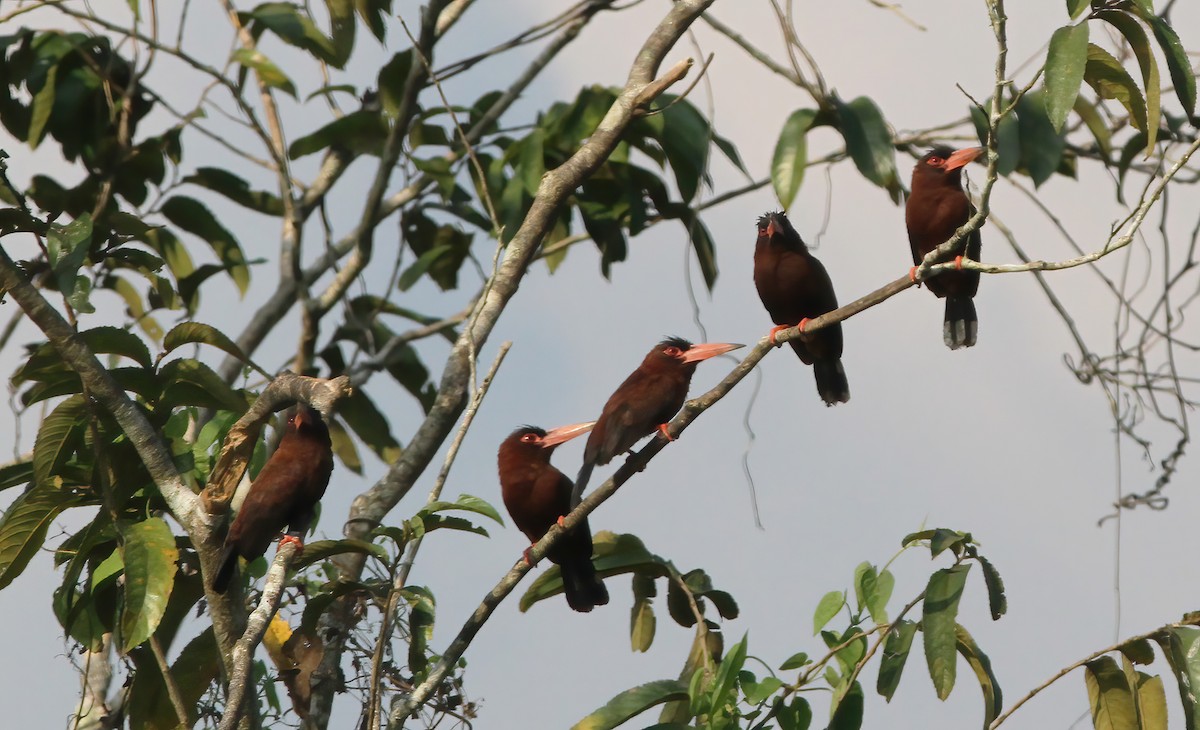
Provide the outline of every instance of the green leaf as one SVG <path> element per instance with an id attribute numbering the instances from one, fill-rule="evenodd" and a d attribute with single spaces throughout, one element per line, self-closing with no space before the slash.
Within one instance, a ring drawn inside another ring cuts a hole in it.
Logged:
<path id="1" fill-rule="evenodd" d="M 1135 664 L 1146 665 L 1152 664 L 1154 660 L 1154 654 L 1152 646 L 1149 640 L 1143 639 L 1139 640 L 1127 642 L 1119 647 L 1120 650 L 1128 660 Z"/>
<path id="2" fill-rule="evenodd" d="M 380 103 L 384 113 L 390 118 L 395 119 L 399 113 L 405 89 L 411 69 L 413 56 L 412 49 L 394 54 L 390 60 L 380 68 L 377 84 L 379 92 Z"/>
<path id="3" fill-rule="evenodd" d="M 1002 580 L 998 572 L 990 562 L 982 556 L 976 556 L 982 568 L 989 599 L 989 609 L 993 620 L 998 620 L 1007 612 L 1007 601 Z"/>
<path id="4" fill-rule="evenodd" d="M 1150 26 L 1166 60 L 1173 86 L 1186 114 L 1190 119 L 1195 113 L 1197 96 L 1196 79 L 1192 72 L 1188 56 L 1176 32 L 1162 17 L 1144 11 L 1138 13 Z"/>
<path id="5" fill-rule="evenodd" d="M 299 570 L 340 554 L 353 553 L 373 556 L 386 564 L 390 559 L 387 550 L 380 545 L 362 540 L 350 538 L 345 538 L 338 540 L 319 540 L 306 543 L 301 554 L 295 558 L 292 564 L 294 570 Z"/>
<path id="6" fill-rule="evenodd" d="M 1077 18 L 1083 11 L 1089 7 L 1089 0 L 1066 0 L 1067 11 L 1071 19 Z"/>
<path id="7" fill-rule="evenodd" d="M 707 169 L 710 143 L 713 137 L 713 132 L 708 122 L 690 101 L 670 94 L 662 94 L 658 100 L 665 107 L 661 115 L 663 126 L 658 140 L 670 164 L 682 200 L 686 203 L 691 202 L 698 191 L 701 179 L 707 181 Z"/>
<path id="8" fill-rule="evenodd" d="M 1158 67 L 1147 34 L 1132 15 L 1119 11 L 1102 11 L 1095 14 L 1099 18 L 1107 22 L 1118 30 L 1125 38 L 1138 61 L 1142 75 L 1147 117 L 1145 131 L 1147 136 L 1146 155 L 1149 156 L 1153 151 L 1161 120 L 1160 103 L 1160 81 Z"/>
<path id="9" fill-rule="evenodd" d="M 243 362 L 248 362 L 248 359 L 238 345 L 221 331 L 210 325 L 198 322 L 182 322 L 170 330 L 163 338 L 162 347 L 164 356 L 181 346 L 194 343 L 205 344 L 215 347 Z"/>
<path id="10" fill-rule="evenodd" d="M 1017 113 L 1023 164 L 1034 183 L 1035 187 L 1039 186 L 1053 174 L 1061 162 L 1065 141 L 1061 134 L 1056 132 L 1046 113 L 1046 106 L 1042 101 L 1040 91 L 1032 91 L 1022 96 L 1017 103 Z"/>
<path id="11" fill-rule="evenodd" d="M 647 597 L 636 597 L 631 612 L 631 619 L 630 638 L 632 651 L 645 653 L 650 647 L 654 638 L 656 627 L 656 618 L 654 613 L 651 599 Z M 653 588 L 653 580 L 641 575 L 634 575 L 635 593 L 638 580 L 649 582 Z"/>
<path id="12" fill-rule="evenodd" d="M 400 275 L 397 281 L 397 288 L 401 291 L 407 291 L 420 280 L 441 257 L 451 251 L 451 245 L 439 245 L 426 251 Z"/>
<path id="13" fill-rule="evenodd" d="M 1111 157 L 1112 151 L 1111 131 L 1094 104 L 1087 98 L 1080 96 L 1075 101 L 1074 110 L 1084 122 L 1095 139 L 1100 150 L 1106 160 Z"/>
<path id="14" fill-rule="evenodd" d="M 746 703 L 755 706 L 759 705 L 766 701 L 769 697 L 782 687 L 783 681 L 773 676 L 766 676 L 760 682 L 749 684 L 743 684 L 742 687 Z M 742 676 L 749 673 L 743 672 Z"/>
<path id="15" fill-rule="evenodd" d="M 438 501 L 427 504 L 416 515 L 421 516 L 449 510 L 455 510 L 468 511 L 488 517 L 501 525 L 505 524 L 503 519 L 495 508 L 485 500 L 468 494 L 461 494 L 454 502 Z"/>
<path id="16" fill-rule="evenodd" d="M 31 107 L 26 142 L 34 151 L 38 147 L 43 137 L 54 107 L 56 98 L 57 74 L 59 66 L 57 61 L 46 69 L 42 87 L 35 92 Z"/>
<path id="17" fill-rule="evenodd" d="M 806 652 L 799 652 L 786 659 L 780 666 L 780 671 L 786 671 L 800 668 L 812 662 Z"/>
<path id="18" fill-rule="evenodd" d="M 7 587 L 24 569 L 41 548 L 51 521 L 63 510 L 83 503 L 83 498 L 48 483 L 35 486 L 12 502 L 0 520 L 0 589 Z"/>
<path id="19" fill-rule="evenodd" d="M 276 64 L 258 50 L 249 48 L 238 48 L 232 55 L 231 60 L 255 71 L 259 79 L 265 86 L 278 89 L 296 99 L 296 89 L 292 82 Z"/>
<path id="20" fill-rule="evenodd" d="M 1019 167 L 1021 160 L 1020 132 L 1016 115 L 1011 113 L 1002 117 L 998 125 L 996 142 L 999 159 L 997 163 L 997 171 L 1000 176 L 1007 176 L 1011 174 Z M 987 114 L 977 106 L 972 106 L 969 111 L 979 139 L 981 144 L 986 145 L 988 130 Z"/>
<path id="21" fill-rule="evenodd" d="M 330 419 L 327 423 L 333 454 L 344 467 L 356 475 L 362 475 L 363 471 L 362 462 L 357 449 L 353 440 L 339 421 Z"/>
<path id="22" fill-rule="evenodd" d="M 251 13 L 252 17 L 274 33 L 282 40 L 290 45 L 303 49 L 319 59 L 338 68 L 343 67 L 332 40 L 323 34 L 307 14 L 302 14 L 296 6 L 289 3 L 279 2 L 267 2 L 256 7 Z"/>
<path id="23" fill-rule="evenodd" d="M 883 647 L 883 653 L 879 668 L 876 690 L 889 703 L 897 688 L 909 655 L 913 639 L 917 629 L 917 623 L 902 619 L 895 624 L 889 632 Z"/>
<path id="24" fill-rule="evenodd" d="M 1200 725 L 1200 704 L 1197 700 L 1197 694 L 1200 690 L 1200 629 L 1188 627 L 1180 627 L 1167 630 L 1155 637 L 1161 648 L 1176 678 L 1180 694 L 1186 730 L 1196 730 Z"/>
<path id="25" fill-rule="evenodd" d="M 991 666 L 989 658 L 981 651 L 971 635 L 960 625 L 956 625 L 957 649 L 974 672 L 979 683 L 984 697 L 984 716 L 983 729 L 988 730 L 992 722 L 1003 710 L 1003 700 L 1001 688 Z"/>
<path id="26" fill-rule="evenodd" d="M 58 404 L 39 426 L 33 452 L 33 470 L 36 485 L 48 485 L 73 453 L 82 437 L 83 428 L 86 424 L 86 403 L 82 395 L 73 395 Z"/>
<path id="27" fill-rule="evenodd" d="M 34 473 L 32 460 L 19 461 L 6 465 L 0 467 L 0 491 L 16 486 L 26 485 L 32 482 Z"/>
<path id="28" fill-rule="evenodd" d="M 123 560 L 125 568 L 124 604 L 122 612 L 122 652 L 127 653 L 153 635 L 165 611 L 173 587 L 179 553 L 170 526 L 162 518 L 149 518 L 123 528 Z"/>
<path id="29" fill-rule="evenodd" d="M 1130 122 L 1137 130 L 1145 132 L 1147 123 L 1147 111 L 1145 99 L 1134 81 L 1115 58 L 1101 47 L 1088 43 L 1088 60 L 1085 71 L 1085 80 L 1101 98 L 1115 100 L 1122 104 L 1130 114 Z"/>
<path id="30" fill-rule="evenodd" d="M 142 339 L 126 329 L 108 326 L 102 326 L 83 331 L 78 335 L 94 354 L 114 354 L 126 357 L 147 368 L 151 367 L 153 362 L 148 348 Z"/>
<path id="31" fill-rule="evenodd" d="M 833 710 L 828 730 L 857 730 L 861 729 L 864 710 L 864 697 L 860 683 L 856 681 L 840 699 Z"/>
<path id="32" fill-rule="evenodd" d="M 333 146 L 348 150 L 356 154 L 371 154 L 378 155 L 388 134 L 388 128 L 382 116 L 377 112 L 366 110 L 359 110 L 348 114 L 325 125 L 311 134 L 298 138 L 289 146 L 288 157 L 293 160 Z"/>
<path id="33" fill-rule="evenodd" d="M 158 408 L 170 408 L 187 405 L 228 410 L 241 413 L 247 409 L 246 398 L 231 387 L 208 366 L 194 359 L 177 359 L 167 363 L 161 368 L 160 377 L 165 384 L 158 403 Z"/>
<path id="34" fill-rule="evenodd" d="M 812 710 L 806 699 L 800 696 L 794 696 L 790 705 L 784 705 L 782 699 L 776 707 L 776 718 L 779 723 L 780 730 L 808 730 L 812 720 Z"/>
<path id="35" fill-rule="evenodd" d="M 356 387 L 351 395 L 339 401 L 337 414 L 353 432 L 386 464 L 392 464 L 402 454 L 402 447 L 392 434 L 389 421 L 378 409 L 362 387 Z"/>
<path id="36" fill-rule="evenodd" d="M 713 290 L 718 273 L 715 249 L 715 244 L 709 231 L 701 219 L 689 210 L 686 214 L 682 215 L 680 219 L 685 225 L 699 266 L 707 288 L 710 292 Z"/>
<path id="37" fill-rule="evenodd" d="M 518 144 L 519 156 L 515 163 L 514 176 L 521 181 L 527 193 L 531 196 L 536 195 L 545 169 L 544 149 L 545 133 L 542 129 L 535 129 Z"/>
<path id="38" fill-rule="evenodd" d="M 678 680 L 659 680 L 640 685 L 620 693 L 603 706 L 582 719 L 572 727 L 572 730 L 611 730 L 654 706 L 668 702 L 688 699 L 688 686 Z"/>
<path id="39" fill-rule="evenodd" d="M 1135 710 L 1133 695 L 1124 673 L 1114 660 L 1108 656 L 1103 656 L 1085 664 L 1085 683 L 1087 688 L 1093 726 L 1098 730 L 1138 730 L 1137 714 Z"/>
<path id="40" fill-rule="evenodd" d="M 1073 108 L 1082 82 L 1087 61 L 1088 25 L 1085 21 L 1077 25 L 1067 25 L 1055 31 L 1050 41 L 1044 73 L 1046 91 L 1044 98 L 1047 115 L 1056 132 L 1061 131 L 1069 112 Z"/>
<path id="41" fill-rule="evenodd" d="M 93 227 L 90 215 L 84 214 L 65 226 L 53 224 L 48 228 L 46 243 L 49 262 L 55 273 L 55 277 L 58 288 L 64 297 L 70 299 L 75 291 L 78 280 L 78 271 L 87 258 Z"/>
<path id="42" fill-rule="evenodd" d="M 194 184 L 218 193 L 235 203 L 254 211 L 272 216 L 281 216 L 283 212 L 282 201 L 278 196 L 264 191 L 252 189 L 247 181 L 233 173 L 221 168 L 211 167 L 199 167 L 194 173 L 184 178 L 182 182 Z"/>
<path id="43" fill-rule="evenodd" d="M 944 700 L 950 695 L 956 679 L 957 612 L 970 565 L 962 564 L 936 571 L 928 581 L 923 607 L 922 625 L 924 645 L 929 672 L 939 699 Z"/>
<path id="44" fill-rule="evenodd" d="M 845 596 L 844 592 L 838 591 L 830 591 L 821 598 L 814 613 L 814 635 L 820 632 L 823 627 L 840 611 L 845 602 Z"/>
<path id="45" fill-rule="evenodd" d="M 875 567 L 868 562 L 863 562 L 855 571 L 855 588 L 859 611 L 867 610 L 878 625 L 887 623 L 886 606 L 894 587 L 894 577 L 887 569 L 881 574 L 877 574 Z"/>
<path id="46" fill-rule="evenodd" d="M 862 175 L 869 180 L 892 193 L 894 198 L 899 193 L 900 187 L 895 164 L 891 133 L 881 111 L 870 98 L 864 96 L 847 103 L 835 99 L 834 103 L 840 117 L 840 130 L 845 140 L 847 150 Z"/>
<path id="47" fill-rule="evenodd" d="M 410 639 L 408 655 L 410 669 L 417 674 L 424 673 L 428 660 L 428 644 L 432 637 L 434 627 L 436 603 L 433 594 L 426 588 L 410 586 L 401 591 L 410 606 L 409 619 L 409 635 Z"/>
<path id="48" fill-rule="evenodd" d="M 710 696 L 712 700 L 711 707 L 715 711 L 727 704 L 736 704 L 736 693 L 738 677 L 745 663 L 748 648 L 747 636 L 744 634 L 741 640 L 730 648 L 720 662 L 714 679 Z"/>
<path id="49" fill-rule="evenodd" d="M 162 204 L 162 211 L 165 217 L 181 229 L 207 242 L 238 288 L 239 292 L 244 295 L 248 288 L 250 276 L 246 260 L 240 246 L 231 232 L 224 227 L 207 207 L 195 199 L 185 196 L 175 195 Z"/>
<path id="50" fill-rule="evenodd" d="M 792 113 L 786 121 L 777 141 L 772 159 L 771 172 L 772 184 L 781 207 L 786 209 L 791 206 L 802 183 L 807 163 L 807 150 L 806 135 L 816 116 L 816 111 L 811 109 L 799 109 Z"/>
<path id="51" fill-rule="evenodd" d="M 1168 730 L 1168 712 L 1163 681 L 1160 676 L 1151 676 L 1138 671 L 1137 675 L 1137 703 L 1140 730 Z"/>

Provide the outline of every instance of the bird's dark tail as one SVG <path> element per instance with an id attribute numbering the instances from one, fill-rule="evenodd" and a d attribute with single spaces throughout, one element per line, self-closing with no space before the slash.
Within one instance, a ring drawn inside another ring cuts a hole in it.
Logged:
<path id="1" fill-rule="evenodd" d="M 605 585 L 596 573 L 590 558 L 569 562 L 560 566 L 564 587 L 564 593 L 570 607 L 577 612 L 589 612 L 596 606 L 609 603 L 609 595 Z"/>
<path id="2" fill-rule="evenodd" d="M 831 360 L 815 360 L 813 366 L 816 383 L 819 394 L 827 406 L 847 402 L 850 398 L 850 393 L 847 378 L 840 359 Z"/>
<path id="3" fill-rule="evenodd" d="M 571 492 L 570 507 L 573 510 L 581 502 L 584 491 L 595 464 L 585 459 L 578 473 Z"/>
<path id="4" fill-rule="evenodd" d="M 944 339 L 946 346 L 952 350 L 976 345 L 977 335 L 977 313 L 972 298 L 961 296 L 950 296 L 946 297 L 944 324 Z"/>
<path id="5" fill-rule="evenodd" d="M 217 593 L 224 594 L 237 571 L 238 555 L 233 544 L 227 544 L 224 548 L 220 560 L 220 567 L 212 582 L 212 590 Z"/>

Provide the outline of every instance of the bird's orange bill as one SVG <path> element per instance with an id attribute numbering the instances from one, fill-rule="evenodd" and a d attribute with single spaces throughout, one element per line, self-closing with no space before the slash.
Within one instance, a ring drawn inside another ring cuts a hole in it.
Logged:
<path id="1" fill-rule="evenodd" d="M 596 422 L 591 420 L 591 422 L 579 423 L 555 428 L 547 431 L 545 436 L 541 441 L 542 447 L 547 447 L 561 444 L 587 432 L 591 431 Z"/>
<path id="2" fill-rule="evenodd" d="M 958 150 L 951 154 L 944 164 L 944 169 L 949 170 L 953 170 L 964 166 L 980 157 L 985 151 L 985 147 L 973 147 Z"/>
<path id="3" fill-rule="evenodd" d="M 742 344 L 726 343 L 701 343 L 703 344 L 694 345 L 684 352 L 682 358 L 685 363 L 697 362 L 744 347 Z"/>

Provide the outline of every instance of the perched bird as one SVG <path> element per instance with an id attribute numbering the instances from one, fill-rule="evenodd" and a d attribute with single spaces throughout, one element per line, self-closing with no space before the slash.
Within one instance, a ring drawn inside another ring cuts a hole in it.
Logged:
<path id="1" fill-rule="evenodd" d="M 326 490 L 333 467 L 331 440 L 327 426 L 318 411 L 304 404 L 298 404 L 289 416 L 286 428 L 278 447 L 265 464 L 252 484 L 227 534 L 218 572 L 212 582 L 212 589 L 219 594 L 225 592 L 236 570 L 239 556 L 251 560 L 264 554 L 271 541 L 285 526 L 289 528 L 284 540 L 300 542 L 315 514 L 314 509 Z"/>
<path id="2" fill-rule="evenodd" d="M 550 464 L 551 454 L 558 445 L 590 430 L 593 422 L 560 427 L 549 431 L 531 425 L 518 428 L 500 444 L 498 455 L 498 469 L 503 499 L 507 509 L 517 527 L 534 543 L 541 539 L 555 522 L 570 511 L 572 486 L 570 479 Z M 593 545 L 589 527 L 585 519 L 562 537 L 546 554 L 549 559 L 560 566 L 565 596 L 570 607 L 576 611 L 589 613 L 595 606 L 608 604 L 609 596 L 604 584 L 596 574 L 591 560 Z M 529 549 L 525 550 L 525 557 L 529 562 Z"/>
<path id="3" fill-rule="evenodd" d="M 697 364 L 703 360 L 740 348 L 741 344 L 713 343 L 693 344 L 682 338 L 670 337 L 657 344 L 645 357 L 641 365 L 624 381 L 607 401 L 587 441 L 583 463 L 576 480 L 571 505 L 578 505 L 594 466 L 607 464 L 616 456 L 629 450 L 639 440 L 659 429 L 667 436 L 666 423 L 679 411 L 686 399 L 689 385 Z"/>
<path id="4" fill-rule="evenodd" d="M 914 265 L 919 265 L 925 256 L 952 237 L 955 231 L 967 222 L 976 210 L 961 186 L 961 168 L 979 157 L 985 149 L 981 147 L 967 148 L 956 151 L 939 145 L 920 158 L 913 171 L 911 192 L 906 203 L 906 223 Z M 977 317 L 973 299 L 978 289 L 980 274 L 976 271 L 947 271 L 924 281 L 928 289 L 940 298 L 945 298 L 944 342 L 951 349 L 974 346 L 977 338 Z M 976 230 L 956 250 L 938 259 L 937 263 L 961 260 L 964 249 L 968 258 L 978 261 L 981 249 L 980 231 Z"/>
<path id="5" fill-rule="evenodd" d="M 757 221 L 758 233 L 754 256 L 754 282 L 760 298 L 776 327 L 770 331 L 772 345 L 779 331 L 798 325 L 802 332 L 807 321 L 833 310 L 838 306 L 832 282 L 825 268 L 811 253 L 784 213 L 766 213 Z M 827 406 L 847 402 L 850 396 L 846 375 L 840 359 L 843 351 L 842 324 L 835 323 L 789 343 L 803 363 L 812 365 L 819 395 Z"/>

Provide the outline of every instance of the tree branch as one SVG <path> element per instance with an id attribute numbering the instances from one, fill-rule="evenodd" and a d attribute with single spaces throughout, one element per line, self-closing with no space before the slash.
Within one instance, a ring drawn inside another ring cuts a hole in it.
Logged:
<path id="1" fill-rule="evenodd" d="M 219 725 L 219 730 L 232 730 L 237 724 L 243 713 L 243 706 L 248 695 L 248 687 L 252 684 L 251 665 L 254 654 L 279 606 L 289 567 L 300 549 L 293 540 L 280 543 L 274 560 L 266 576 L 262 594 L 259 604 L 250 616 L 244 633 L 234 646 L 229 659 L 230 671 L 226 708 Z"/>
<path id="2" fill-rule="evenodd" d="M 491 277 L 469 325 L 463 328 L 446 363 L 434 405 L 403 453 L 382 480 L 354 500 L 346 532 L 349 537 L 363 537 L 407 493 L 450 432 L 464 404 L 473 364 L 468 358 L 484 344 L 513 294 L 564 200 L 611 155 L 634 115 L 645 88 L 653 82 L 662 60 L 689 26 L 715 0 L 682 0 L 674 5 L 640 49 L 623 90 L 589 139 L 563 165 L 544 174 L 529 211 L 507 247 L 505 257 Z M 326 643 L 326 654 L 315 680 L 313 709 L 309 726 L 322 727 L 326 723 L 344 638 L 353 619 L 341 606 L 324 615 L 322 626 L 334 639 Z M 338 562 L 344 579 L 355 580 L 365 564 L 359 555 Z"/>

